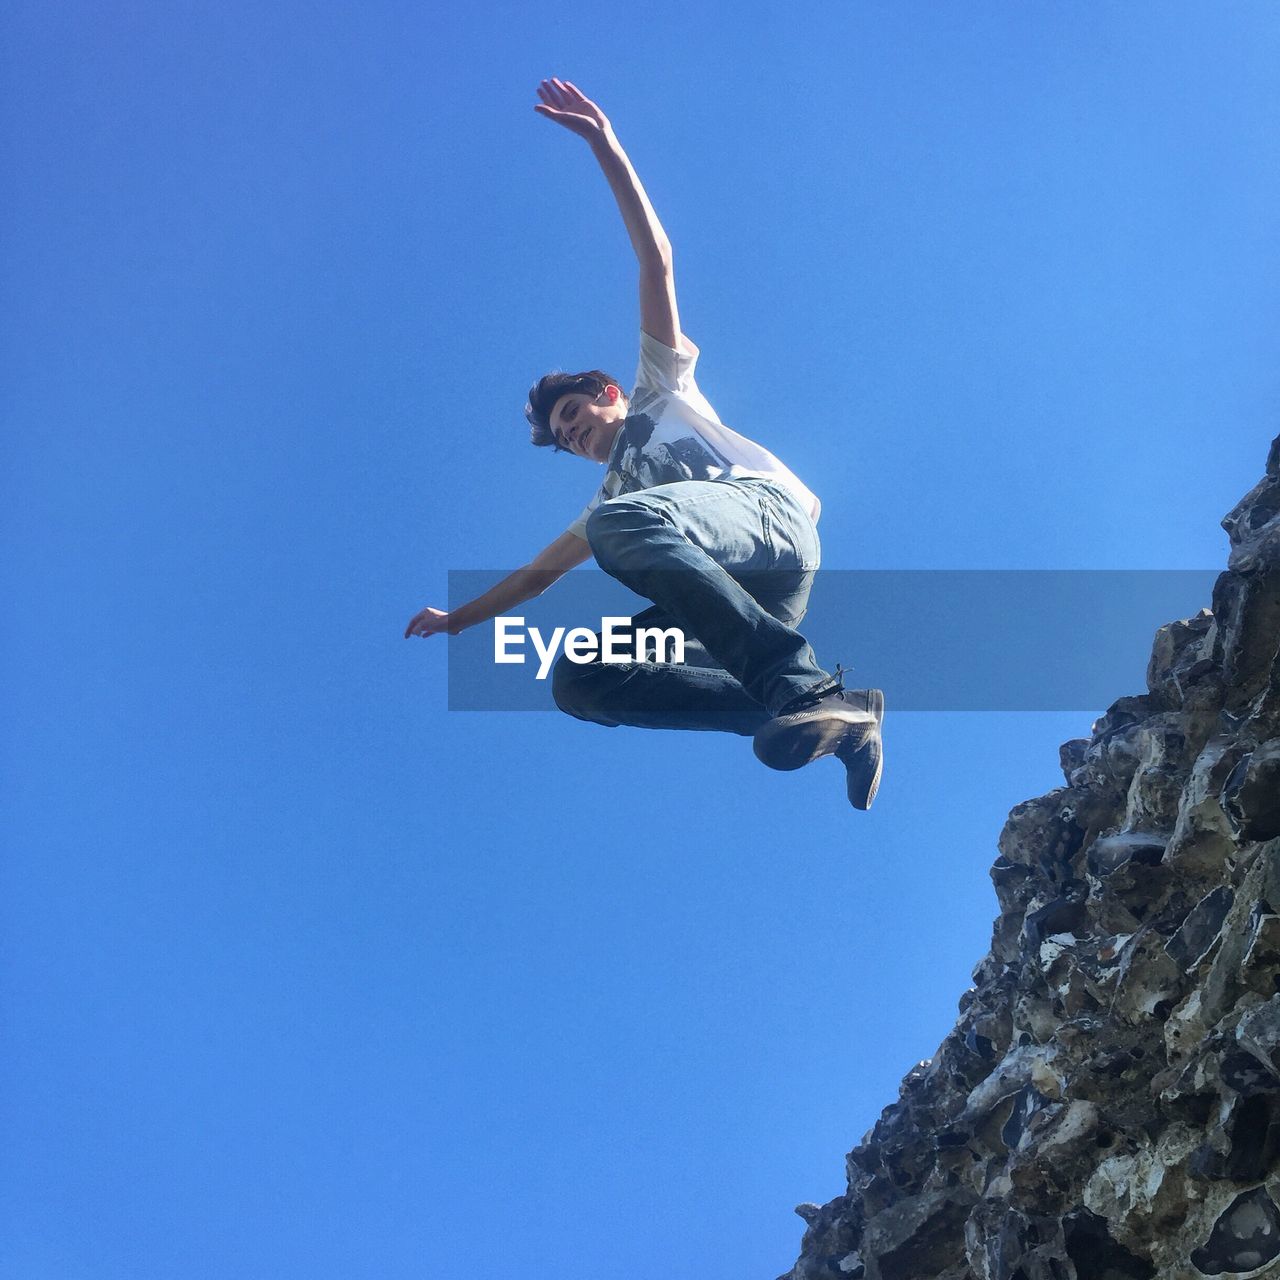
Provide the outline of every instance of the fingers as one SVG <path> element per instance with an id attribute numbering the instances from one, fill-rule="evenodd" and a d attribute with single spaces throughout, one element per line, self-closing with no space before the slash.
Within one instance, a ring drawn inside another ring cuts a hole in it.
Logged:
<path id="1" fill-rule="evenodd" d="M 404 638 L 415 636 L 427 637 L 436 632 L 431 628 L 434 618 L 420 614 L 411 619 L 404 633 Z"/>
<path id="2" fill-rule="evenodd" d="M 579 136 L 593 142 L 609 125 L 600 109 L 569 82 L 554 78 L 541 81 L 537 90 L 540 102 L 534 104 L 535 111 L 559 124 Z"/>
<path id="3" fill-rule="evenodd" d="M 538 93 L 544 103 L 554 107 L 564 106 L 567 97 L 558 81 L 545 79 L 538 85 Z"/>
<path id="4" fill-rule="evenodd" d="M 570 107 L 589 100 L 573 83 L 554 78 L 541 80 L 537 91 L 543 102 L 553 107 Z"/>
<path id="5" fill-rule="evenodd" d="M 429 606 L 421 610 L 411 619 L 405 631 L 405 638 L 415 635 L 426 637 L 447 631 L 451 614 Z"/>
<path id="6" fill-rule="evenodd" d="M 563 97 L 550 81 L 544 80 L 539 85 L 537 91 L 542 101 L 534 104 L 537 112 L 558 122 L 563 122 Z"/>

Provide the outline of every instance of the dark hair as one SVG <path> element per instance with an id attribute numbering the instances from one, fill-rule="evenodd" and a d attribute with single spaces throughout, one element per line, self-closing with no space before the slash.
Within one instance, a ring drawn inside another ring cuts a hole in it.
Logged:
<path id="1" fill-rule="evenodd" d="M 536 446 L 551 446 L 557 451 L 561 451 L 550 422 L 551 415 L 557 402 L 566 394 L 583 393 L 598 397 L 608 385 L 622 386 L 618 380 L 600 369 L 573 374 L 556 371 L 545 375 L 530 389 L 525 415 L 530 425 L 531 442 Z"/>

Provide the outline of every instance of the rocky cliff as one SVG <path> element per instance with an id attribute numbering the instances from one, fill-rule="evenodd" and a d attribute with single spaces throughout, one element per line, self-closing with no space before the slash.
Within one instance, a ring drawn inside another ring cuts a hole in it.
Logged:
<path id="1" fill-rule="evenodd" d="M 1216 582 L 1211 609 L 1157 631 L 1144 694 L 1123 697 L 1081 738 L 1060 749 L 1066 786 L 1015 807 L 1000 837 L 992 874 L 999 908 L 990 954 L 977 965 L 956 1026 L 932 1058 L 907 1074 L 897 1100 L 847 1158 L 848 1192 L 829 1204 L 798 1207 L 807 1224 L 800 1260 L 784 1280 L 1198 1280 L 1202 1277 L 1280 1277 L 1280 606 L 1280 445 L 1272 444 L 1265 477 L 1222 522 L 1232 543 L 1228 568 Z"/>

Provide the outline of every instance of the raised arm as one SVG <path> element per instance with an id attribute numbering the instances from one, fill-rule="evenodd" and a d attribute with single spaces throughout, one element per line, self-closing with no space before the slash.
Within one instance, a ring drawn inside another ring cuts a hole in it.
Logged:
<path id="1" fill-rule="evenodd" d="M 603 111 L 570 82 L 553 79 L 541 82 L 537 91 L 541 100 L 534 109 L 587 140 L 615 196 L 640 267 L 640 308 L 642 329 L 667 346 L 678 349 L 682 341 L 674 283 L 672 247 L 636 173 Z"/>
<path id="2" fill-rule="evenodd" d="M 570 532 L 566 532 L 545 548 L 528 564 L 508 575 L 487 592 L 450 613 L 428 606 L 410 620 L 405 631 L 405 638 L 443 633 L 456 634 L 465 629 L 501 615 L 545 591 L 565 573 L 591 556 L 588 541 Z"/>

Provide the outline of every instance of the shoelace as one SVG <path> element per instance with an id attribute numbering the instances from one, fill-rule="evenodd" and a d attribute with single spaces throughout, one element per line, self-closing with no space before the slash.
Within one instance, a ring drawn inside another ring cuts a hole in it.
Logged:
<path id="1" fill-rule="evenodd" d="M 834 675 L 832 677 L 835 683 L 818 696 L 826 697 L 833 693 L 838 693 L 843 695 L 845 691 L 845 687 L 843 678 L 846 673 L 846 669 L 841 664 L 837 663 Z"/>
<path id="2" fill-rule="evenodd" d="M 843 677 L 848 671 L 837 662 L 835 673 L 831 678 L 835 683 L 829 686 L 820 685 L 814 690 L 800 696 L 782 710 L 779 714 L 791 714 L 809 707 L 834 693 L 840 694 L 843 698 L 845 691 Z"/>

